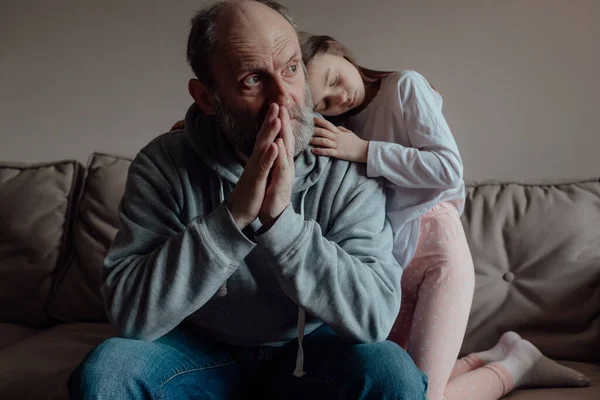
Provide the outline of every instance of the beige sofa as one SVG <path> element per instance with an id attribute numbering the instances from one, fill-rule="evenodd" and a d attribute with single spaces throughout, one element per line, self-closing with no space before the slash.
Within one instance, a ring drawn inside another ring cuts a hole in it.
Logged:
<path id="1" fill-rule="evenodd" d="M 99 292 L 103 257 L 117 228 L 117 206 L 124 188 L 129 159 L 94 153 L 86 169 L 73 161 L 34 165 L 0 164 L 0 399 L 67 399 L 66 381 L 70 372 L 92 347 L 114 333 L 107 321 Z M 590 387 L 571 389 L 538 389 L 518 391 L 509 396 L 515 399 L 600 399 L 600 179 L 539 185 L 507 183 L 488 183 L 469 186 L 466 212 L 463 218 L 476 266 L 476 293 L 462 354 L 492 346 L 504 330 L 513 329 L 534 343 L 546 354 L 587 374 L 593 380 Z"/>

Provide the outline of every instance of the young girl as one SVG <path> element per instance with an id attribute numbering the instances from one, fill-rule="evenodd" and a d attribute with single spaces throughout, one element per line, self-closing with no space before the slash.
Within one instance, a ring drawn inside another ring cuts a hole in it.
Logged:
<path id="1" fill-rule="evenodd" d="M 456 361 L 466 329 L 474 288 L 474 268 L 467 242 L 460 220 L 465 196 L 462 161 L 455 141 L 442 113 L 442 98 L 423 76 L 413 71 L 396 73 L 372 71 L 358 66 L 345 47 L 330 37 L 303 34 L 301 41 L 315 111 L 342 124 L 345 128 L 315 117 L 315 134 L 311 143 L 315 154 L 364 163 L 369 177 L 384 177 L 387 182 L 387 214 L 395 235 L 395 255 L 401 266 L 406 267 L 402 277 L 402 303 L 400 312 L 389 338 L 407 350 L 417 366 L 429 377 L 428 399 L 498 399 L 518 386 L 582 386 L 590 382 L 584 375 L 560 365 L 544 357 L 538 349 L 514 332 L 506 332 L 495 347 L 487 351 L 470 355 Z"/>

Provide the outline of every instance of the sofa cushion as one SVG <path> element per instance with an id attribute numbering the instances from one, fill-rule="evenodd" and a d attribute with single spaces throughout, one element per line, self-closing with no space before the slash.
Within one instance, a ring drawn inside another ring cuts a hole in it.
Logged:
<path id="1" fill-rule="evenodd" d="M 47 319 L 45 306 L 58 270 L 63 264 L 68 250 L 66 238 L 70 231 L 71 218 L 81 179 L 82 166 L 74 161 L 64 161 L 53 163 L 29 165 L 19 164 L 0 164 L 0 320 L 33 325 L 38 324 Z"/>
<path id="2" fill-rule="evenodd" d="M 589 386 L 580 388 L 562 388 L 526 389 L 516 391 L 501 399 L 524 400 L 592 400 L 600 399 L 600 365 L 596 364 L 575 362 L 561 362 L 561 364 L 574 369 L 584 374 L 589 377 L 591 382 Z"/>
<path id="3" fill-rule="evenodd" d="M 73 234 L 74 252 L 66 271 L 53 294 L 49 307 L 51 315 L 63 321 L 107 321 L 100 291 L 102 281 L 103 261 L 118 228 L 118 207 L 124 191 L 128 168 L 132 160 L 98 153 L 94 153 L 90 160 L 81 198 L 78 204 Z"/>
<path id="4" fill-rule="evenodd" d="M 0 323 L 0 349 L 7 347 L 19 341 L 35 334 L 38 331 L 30 327 L 25 326 L 18 324 L 4 323 Z"/>
<path id="5" fill-rule="evenodd" d="M 87 323 L 78 323 L 74 324 L 62 324 L 40 332 L 9 347 L 0 350 L 0 399 L 26 399 L 30 400 L 43 399 L 68 399 L 66 383 L 68 378 L 72 371 L 83 359 L 90 350 L 104 340 L 114 335 L 114 330 L 109 324 Z"/>
<path id="6" fill-rule="evenodd" d="M 599 361 L 600 355 L 600 180 L 590 180 L 570 183 L 535 185 L 513 184 L 482 184 L 469 187 L 463 222 L 476 268 L 476 283 L 475 294 L 462 354 L 491 347 L 503 332 L 509 329 L 515 330 L 538 346 L 542 352 L 553 358 L 580 361 Z"/>

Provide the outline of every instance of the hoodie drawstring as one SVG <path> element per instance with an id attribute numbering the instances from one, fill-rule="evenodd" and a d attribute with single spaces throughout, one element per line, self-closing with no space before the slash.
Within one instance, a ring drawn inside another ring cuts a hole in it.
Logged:
<path id="1" fill-rule="evenodd" d="M 217 177 L 219 181 L 219 203 L 217 204 L 221 204 L 224 200 L 224 187 L 223 182 L 220 176 L 217 173 Z M 218 298 L 219 297 L 223 297 L 227 295 L 227 281 L 226 279 L 219 289 L 217 293 Z"/>
<path id="2" fill-rule="evenodd" d="M 293 373 L 294 377 L 301 377 L 305 375 L 304 368 L 304 355 L 303 348 L 302 344 L 304 335 L 305 327 L 305 317 L 306 319 L 305 311 L 302 307 L 298 306 L 298 319 L 297 323 L 298 341 L 298 347 L 296 363 L 295 369 Z M 302 194 L 301 198 L 300 211 L 301 215 L 304 220 L 304 209 L 305 199 L 308 189 L 306 189 Z"/>

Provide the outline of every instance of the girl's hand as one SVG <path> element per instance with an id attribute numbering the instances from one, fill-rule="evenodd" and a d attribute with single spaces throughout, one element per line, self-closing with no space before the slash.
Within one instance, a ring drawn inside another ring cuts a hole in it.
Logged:
<path id="1" fill-rule="evenodd" d="M 365 163 L 367 162 L 369 142 L 360 138 L 353 132 L 341 126 L 336 127 L 327 120 L 315 117 L 315 130 L 314 135 L 310 142 L 314 146 L 318 146 L 312 149 L 314 154 L 327 156 L 349 161 Z"/>
<path id="2" fill-rule="evenodd" d="M 171 128 L 170 131 L 180 130 L 185 128 L 185 120 L 179 120 L 181 121 L 177 121 Z"/>

